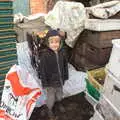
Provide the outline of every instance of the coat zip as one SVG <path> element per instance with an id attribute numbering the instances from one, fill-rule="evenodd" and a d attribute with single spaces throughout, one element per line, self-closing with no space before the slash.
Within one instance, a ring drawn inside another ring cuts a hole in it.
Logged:
<path id="1" fill-rule="evenodd" d="M 60 78 L 61 87 L 63 88 L 63 81 L 62 80 L 60 68 L 59 61 L 58 53 L 56 53 L 56 57 L 57 61 L 58 70 Z"/>

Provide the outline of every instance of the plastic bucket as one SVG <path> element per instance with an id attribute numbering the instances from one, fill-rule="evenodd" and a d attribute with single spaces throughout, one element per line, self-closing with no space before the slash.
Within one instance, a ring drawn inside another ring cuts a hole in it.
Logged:
<path id="1" fill-rule="evenodd" d="M 105 72 L 105 68 L 103 67 L 101 68 L 96 69 L 88 71 L 87 70 L 88 78 L 88 79 L 93 86 L 99 91 L 102 91 L 105 78 L 106 74 Z"/>
<path id="2" fill-rule="evenodd" d="M 88 94 L 92 96 L 95 100 L 99 101 L 101 95 L 100 91 L 97 90 L 89 81 L 90 80 L 85 79 L 86 81 L 86 85 L 87 83 L 86 87 Z"/>
<path id="3" fill-rule="evenodd" d="M 120 79 L 120 39 L 116 39 L 112 40 L 113 47 L 112 50 L 108 65 L 107 67 L 109 70 L 110 72 L 111 70 L 112 74 L 116 76 L 119 81 Z"/>

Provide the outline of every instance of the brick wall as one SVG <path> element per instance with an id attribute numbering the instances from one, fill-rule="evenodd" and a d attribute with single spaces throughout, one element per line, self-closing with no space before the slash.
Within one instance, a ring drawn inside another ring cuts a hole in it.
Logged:
<path id="1" fill-rule="evenodd" d="M 45 1 L 47 0 L 30 0 L 30 4 L 31 14 L 40 13 L 46 13 Z"/>
<path id="2" fill-rule="evenodd" d="M 55 4 L 55 0 L 30 0 L 30 6 L 31 14 L 40 13 L 46 13 L 53 8 L 54 4 Z"/>

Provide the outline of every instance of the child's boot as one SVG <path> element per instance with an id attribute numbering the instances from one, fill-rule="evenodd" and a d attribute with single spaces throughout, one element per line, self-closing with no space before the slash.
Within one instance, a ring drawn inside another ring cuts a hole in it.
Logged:
<path id="1" fill-rule="evenodd" d="M 52 111 L 50 109 L 48 112 L 48 116 L 49 120 L 55 120 L 55 117 Z"/>
<path id="2" fill-rule="evenodd" d="M 66 111 L 63 105 L 61 104 L 63 103 L 58 102 L 58 108 L 61 113 L 65 113 Z"/>

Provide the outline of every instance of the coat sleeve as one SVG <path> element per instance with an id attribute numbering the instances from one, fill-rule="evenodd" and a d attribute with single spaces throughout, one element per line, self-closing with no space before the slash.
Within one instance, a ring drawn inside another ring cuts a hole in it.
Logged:
<path id="1" fill-rule="evenodd" d="M 46 61 L 44 56 L 41 56 L 40 62 L 39 65 L 39 78 L 41 79 L 42 85 L 44 88 L 47 84 L 47 80 L 46 73 L 46 66 L 45 68 L 46 62 L 45 64 Z"/>

